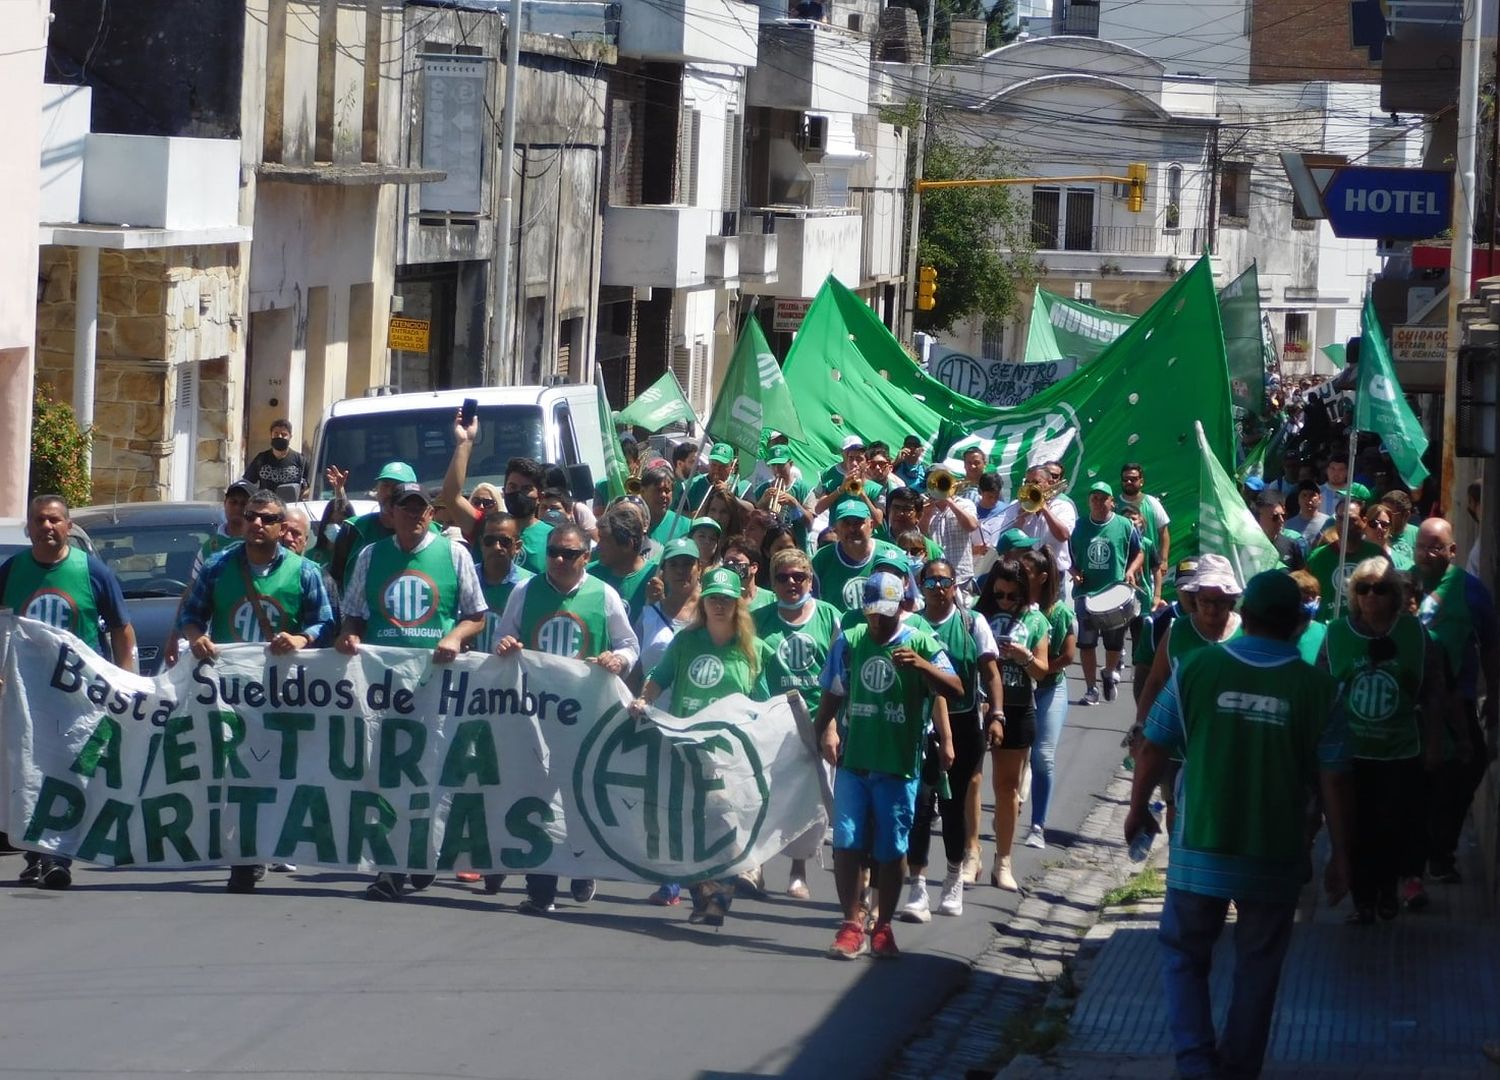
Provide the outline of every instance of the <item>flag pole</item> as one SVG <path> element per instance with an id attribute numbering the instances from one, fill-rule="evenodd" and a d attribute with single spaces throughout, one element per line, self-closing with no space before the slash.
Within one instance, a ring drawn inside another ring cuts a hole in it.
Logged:
<path id="1" fill-rule="evenodd" d="M 1344 562 L 1348 551 L 1349 530 L 1352 513 L 1351 503 L 1352 499 L 1346 494 L 1343 521 L 1338 540 L 1339 549 L 1336 553 L 1339 557 L 1335 569 L 1334 587 L 1335 595 L 1334 619 L 1335 623 L 1341 615 L 1346 591 L 1340 584 Z M 1356 382 L 1355 392 L 1355 408 L 1350 419 L 1345 491 L 1349 493 L 1354 482 L 1354 468 L 1357 444 L 1358 425 L 1357 427 L 1359 386 Z"/>

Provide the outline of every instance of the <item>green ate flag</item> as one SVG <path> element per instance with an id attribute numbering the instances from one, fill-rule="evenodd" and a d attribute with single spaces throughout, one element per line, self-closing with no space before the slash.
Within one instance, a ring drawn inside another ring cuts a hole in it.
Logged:
<path id="1" fill-rule="evenodd" d="M 1135 316 L 1105 310 L 1089 303 L 1072 300 L 1037 287 L 1035 291 L 1025 354 L 1026 363 L 1072 358 L 1082 363 L 1094 360 L 1135 321 Z"/>
<path id="2" fill-rule="evenodd" d="M 1281 565 L 1278 553 L 1245 503 L 1234 480 L 1226 471 L 1208 444 L 1202 426 L 1198 425 L 1196 431 L 1199 471 L 1198 510 L 1199 531 L 1197 553 L 1222 555 L 1230 561 L 1241 588 L 1255 574 Z M 1174 528 L 1173 552 L 1177 550 Z"/>
<path id="3" fill-rule="evenodd" d="M 690 424 L 698 422 L 696 414 L 683 392 L 674 373 L 669 369 L 656 382 L 635 397 L 633 402 L 618 413 L 615 419 L 618 424 L 636 427 L 655 433 L 675 422 Z"/>
<path id="4" fill-rule="evenodd" d="M 612 417 L 604 384 L 602 366 L 595 364 L 595 382 L 604 458 L 605 477 L 609 499 L 613 499 L 624 495 L 628 469 L 615 422 Z"/>
<path id="5" fill-rule="evenodd" d="M 1017 488 L 1029 461 L 1055 458 L 1064 462 L 1076 492 L 1098 479 L 1116 485 L 1121 465 L 1133 461 L 1145 466 L 1147 490 L 1163 499 L 1171 519 L 1173 552 L 1196 552 L 1199 476 L 1194 424 L 1201 419 L 1208 444 L 1222 465 L 1232 463 L 1232 433 L 1228 381 L 1218 304 L 1207 259 L 1199 259 L 1150 310 L 1138 317 L 1106 351 L 1071 375 L 1016 407 L 994 408 L 959 394 L 924 374 L 866 304 L 837 281 L 830 278 L 812 304 L 784 365 L 785 378 L 799 406 L 806 438 L 792 450 L 804 474 L 819 473 L 837 460 L 842 439 L 850 433 L 896 446 L 913 433 L 953 458 L 968 444 L 984 448 L 1009 492 Z"/>
<path id="6" fill-rule="evenodd" d="M 1228 284 L 1219 292 L 1219 300 L 1232 402 L 1236 406 L 1259 417 L 1266 413 L 1264 350 L 1257 267 L 1253 262 L 1247 270 Z"/>
<path id="7" fill-rule="evenodd" d="M 782 432 L 794 443 L 805 439 L 804 429 L 780 364 L 771 350 L 757 319 L 752 315 L 746 321 L 706 427 L 710 436 L 731 445 L 754 460 L 758 456 L 766 429 Z"/>
<path id="8" fill-rule="evenodd" d="M 1428 446 L 1428 439 L 1407 402 L 1395 372 L 1393 362 L 1373 305 L 1372 294 L 1368 294 L 1363 308 L 1358 370 L 1359 378 L 1356 395 L 1355 426 L 1358 430 L 1377 433 L 1397 470 L 1408 487 L 1418 487 L 1430 473 L 1421 460 Z"/>

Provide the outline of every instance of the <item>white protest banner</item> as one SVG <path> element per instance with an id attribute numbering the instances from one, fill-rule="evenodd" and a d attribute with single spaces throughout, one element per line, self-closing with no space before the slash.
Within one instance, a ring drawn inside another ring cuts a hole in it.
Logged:
<path id="1" fill-rule="evenodd" d="M 928 369 L 935 378 L 957 392 L 990 405 L 1009 407 L 1023 404 L 1035 394 L 1074 373 L 1079 365 L 1075 359 L 1015 362 L 975 357 L 940 345 L 934 347 L 928 359 Z"/>
<path id="2" fill-rule="evenodd" d="M 427 651 L 363 647 L 356 658 L 321 649 L 276 658 L 260 645 L 222 646 L 214 663 L 185 660 L 154 680 L 117 670 L 74 637 L 36 621 L 0 617 L 5 652 L 0 707 L 0 827 L 17 845 L 101 864 L 161 867 L 286 861 L 347 870 L 541 872 L 579 877 L 692 883 L 759 866 L 824 816 L 821 771 L 811 742 L 784 696 L 761 704 L 736 695 L 686 719 L 631 714 L 624 685 L 594 666 L 528 652 L 515 659 L 468 653 L 449 665 L 434 665 Z"/>

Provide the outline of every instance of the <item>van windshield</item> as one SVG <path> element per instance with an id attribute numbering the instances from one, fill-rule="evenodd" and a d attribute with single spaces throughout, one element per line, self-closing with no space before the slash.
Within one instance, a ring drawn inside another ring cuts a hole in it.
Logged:
<path id="1" fill-rule="evenodd" d="M 402 461 L 412 466 L 424 487 L 440 487 L 452 455 L 455 408 L 448 406 L 397 412 L 333 417 L 324 422 L 319 459 L 313 479 L 319 490 L 318 498 L 331 498 L 333 493 L 324 481 L 324 472 L 330 463 L 350 471 L 346 489 L 351 498 L 359 498 L 374 488 L 376 475 L 387 462 Z M 545 460 L 542 411 L 538 405 L 496 405 L 479 407 L 479 435 L 468 467 L 466 491 L 482 480 L 503 487 L 507 462 L 517 456 Z"/>

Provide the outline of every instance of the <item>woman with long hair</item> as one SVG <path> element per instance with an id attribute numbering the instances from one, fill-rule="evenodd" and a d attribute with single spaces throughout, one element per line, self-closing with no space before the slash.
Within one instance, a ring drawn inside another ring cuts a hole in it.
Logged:
<path id="1" fill-rule="evenodd" d="M 692 622 L 699 597 L 700 575 L 699 550 L 694 541 L 685 536 L 667 543 L 660 566 L 661 599 L 646 603 L 636 628 L 641 650 L 640 664 L 643 674 L 651 671 L 677 633 Z"/>
<path id="2" fill-rule="evenodd" d="M 719 567 L 704 576 L 691 623 L 674 637 L 651 672 L 632 708 L 640 712 L 657 702 L 665 689 L 674 691 L 670 711 L 675 716 L 691 716 L 719 699 L 738 693 L 763 702 L 768 697 L 767 672 L 771 655 L 769 647 L 757 637 L 739 577 L 730 569 Z M 733 895 L 732 884 L 706 882 L 693 886 L 694 907 L 690 922 L 721 926 Z M 667 905 L 678 902 L 679 886 L 663 882 Z"/>
<path id="3" fill-rule="evenodd" d="M 1037 732 L 1035 684 L 1050 674 L 1048 644 L 1051 624 L 1031 601 L 1031 575 L 1029 565 L 1011 554 L 998 559 L 986 577 L 974 611 L 988 621 L 999 652 L 1003 698 L 1003 719 L 988 717 L 985 737 L 991 753 L 996 853 L 990 879 L 992 885 L 1011 891 L 1020 889 L 1013 873 L 1011 855 L 1019 813 L 1021 777 Z"/>
<path id="4" fill-rule="evenodd" d="M 1035 690 L 1037 733 L 1030 752 L 1031 788 L 1031 825 L 1025 842 L 1028 847 L 1045 849 L 1045 826 L 1053 787 L 1056 751 L 1068 710 L 1066 671 L 1076 654 L 1077 620 L 1073 606 L 1062 599 L 1059 577 L 1054 556 L 1049 548 L 1037 545 L 1020 554 L 1031 570 L 1031 601 L 1049 622 L 1047 674 L 1037 682 Z"/>

